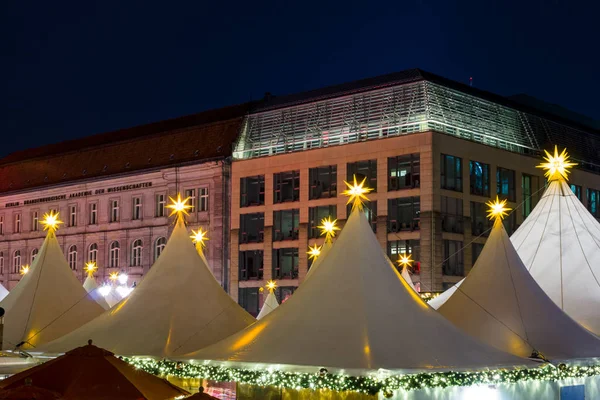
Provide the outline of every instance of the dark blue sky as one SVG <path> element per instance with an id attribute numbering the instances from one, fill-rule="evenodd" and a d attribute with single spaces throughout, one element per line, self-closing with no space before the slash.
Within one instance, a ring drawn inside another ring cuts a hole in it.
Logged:
<path id="1" fill-rule="evenodd" d="M 599 6 L 575 1 L 540 1 L 536 0 L 459 2 L 445 1 L 342 2 L 230 1 L 157 2 L 149 1 L 90 2 L 4 1 L 0 6 L 0 71 L 5 83 L 0 91 L 0 129 L 3 138 L 0 156 L 22 149 L 182 115 L 262 97 L 263 93 L 285 94 L 416 67 L 467 83 L 471 75 L 476 87 L 506 95 L 522 92 L 599 119 Z"/>

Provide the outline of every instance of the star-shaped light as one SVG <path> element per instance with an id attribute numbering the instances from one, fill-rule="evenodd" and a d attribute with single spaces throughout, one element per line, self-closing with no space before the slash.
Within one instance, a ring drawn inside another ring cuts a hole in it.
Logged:
<path id="1" fill-rule="evenodd" d="M 169 197 L 171 204 L 167 205 L 167 209 L 168 208 L 172 209 L 170 216 L 172 216 L 176 214 L 179 215 L 182 213 L 189 216 L 187 210 L 192 208 L 193 206 L 189 204 L 189 197 L 182 199 L 180 194 L 178 194 L 176 199 Z"/>
<path id="2" fill-rule="evenodd" d="M 51 232 L 55 232 L 58 228 L 60 224 L 64 223 L 58 219 L 59 213 L 60 212 L 55 212 L 51 210 L 49 213 L 45 213 L 43 216 L 43 220 L 40 222 L 44 225 L 44 230 L 48 230 Z"/>
<path id="3" fill-rule="evenodd" d="M 119 273 L 117 272 L 112 272 L 109 274 L 109 278 L 111 281 L 115 281 L 118 280 L 119 276 Z"/>
<path id="4" fill-rule="evenodd" d="M 555 180 L 563 178 L 566 180 L 568 180 L 569 169 L 577 164 L 570 161 L 570 157 L 567 152 L 566 147 L 559 155 L 558 150 L 556 145 L 552 156 L 548 151 L 544 150 L 546 156 L 543 158 L 547 161 L 539 165 L 536 167 L 546 170 L 545 175 L 549 181 Z"/>
<path id="5" fill-rule="evenodd" d="M 192 235 L 189 237 L 192 238 L 193 243 L 198 244 L 204 246 L 204 241 L 210 240 L 206 237 L 208 231 L 204 231 L 201 227 L 196 231 L 192 230 Z"/>
<path id="6" fill-rule="evenodd" d="M 26 275 L 30 270 L 30 266 L 28 265 L 23 265 L 20 269 L 20 274 L 22 275 Z"/>
<path id="7" fill-rule="evenodd" d="M 96 263 L 94 261 L 90 261 L 85 264 L 85 269 L 88 274 L 89 275 L 91 276 L 97 269 Z"/>
<path id="8" fill-rule="evenodd" d="M 316 244 L 312 247 L 309 246 L 309 251 L 306 253 L 309 254 L 309 259 L 315 260 L 320 256 L 321 252 L 321 246 L 319 246 Z"/>
<path id="9" fill-rule="evenodd" d="M 270 290 L 268 291 L 273 292 L 277 286 L 276 282 L 272 280 L 271 280 L 267 282 L 266 287 Z"/>
<path id="10" fill-rule="evenodd" d="M 497 218 L 502 219 L 508 215 L 508 211 L 512 210 L 512 208 L 506 206 L 507 200 L 505 199 L 501 201 L 499 199 L 497 195 L 495 202 L 491 200 L 485 204 L 489 207 L 488 212 L 488 219 L 495 219 Z"/>
<path id="11" fill-rule="evenodd" d="M 322 219 L 321 224 L 321 225 L 317 227 L 321 230 L 321 235 L 326 235 L 326 239 L 330 239 L 334 237 L 335 237 L 335 231 L 337 231 L 341 229 L 336 226 L 337 219 L 332 221 L 331 217 L 329 217 L 327 218 Z"/>
<path id="12" fill-rule="evenodd" d="M 348 188 L 348 189 L 343 192 L 343 194 L 349 197 L 347 204 L 353 203 L 352 209 L 356 208 L 361 209 L 363 205 L 363 201 L 370 201 L 366 195 L 374 189 L 364 187 L 366 180 L 366 176 L 359 185 L 355 175 L 353 177 L 353 185 L 345 181 L 344 182 Z"/>
<path id="13" fill-rule="evenodd" d="M 399 258 L 397 261 L 399 265 L 403 267 L 404 268 L 410 267 L 412 264 L 414 260 L 411 259 L 412 255 L 410 254 L 403 253 Z"/>

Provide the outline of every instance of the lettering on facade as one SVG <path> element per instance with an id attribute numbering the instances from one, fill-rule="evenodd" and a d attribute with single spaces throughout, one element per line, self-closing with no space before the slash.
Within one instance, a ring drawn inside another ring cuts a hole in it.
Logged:
<path id="1" fill-rule="evenodd" d="M 137 189 L 142 188 L 147 188 L 152 186 L 152 182 L 144 182 L 142 183 L 118 186 L 105 189 L 99 189 L 77 192 L 73 193 L 26 200 L 23 201 L 23 205 L 28 205 L 63 200 L 69 198 L 76 198 L 85 197 L 93 195 L 98 195 L 106 193 L 112 193 Z M 5 208 L 16 207 L 21 205 L 21 202 L 10 202 L 5 204 Z"/>

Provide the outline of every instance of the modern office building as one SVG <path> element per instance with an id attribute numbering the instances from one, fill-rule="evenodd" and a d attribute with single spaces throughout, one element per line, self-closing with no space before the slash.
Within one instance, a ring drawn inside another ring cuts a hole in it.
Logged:
<path id="1" fill-rule="evenodd" d="M 95 260 L 99 268 L 97 275 L 101 280 L 106 279 L 111 271 L 129 274 L 129 285 L 137 282 L 159 256 L 167 241 L 173 221 L 169 218 L 168 199 L 180 192 L 191 200 L 189 227 L 208 229 L 207 257 L 219 282 L 227 275 L 228 243 L 230 155 L 248 106 L 242 105 L 202 113 L 15 153 L 0 160 L 0 280 L 9 290 L 20 280 L 20 267 L 33 262 L 45 235 L 41 222 L 43 214 L 50 210 L 59 211 L 63 224 L 56 234 L 71 268 L 82 281 L 86 275 L 83 269 L 85 261 Z"/>
<path id="2" fill-rule="evenodd" d="M 474 263 L 484 244 L 488 227 L 485 202 L 497 195 L 507 199 L 515 210 L 505 223 L 511 233 L 531 211 L 545 186 L 543 172 L 537 167 L 542 149 L 553 149 L 554 145 L 567 148 L 580 165 L 572 174 L 572 189 L 596 217 L 600 217 L 600 132 L 583 123 L 418 70 L 417 69 L 290 96 L 276 97 L 255 106 L 243 123 L 232 162 L 232 194 L 230 294 L 252 313 L 258 312 L 261 300 L 259 288 L 269 279 L 277 279 L 279 300 L 291 294 L 304 278 L 309 267 L 307 252 L 309 245 L 323 242 L 316 228 L 322 218 L 331 215 L 342 224 L 348 214 L 346 198 L 340 194 L 345 189 L 344 181 L 356 174 L 373 189 L 368 214 L 379 242 L 394 261 L 402 253 L 411 253 L 416 261 L 413 279 L 422 291 L 441 291 L 464 277 Z"/>

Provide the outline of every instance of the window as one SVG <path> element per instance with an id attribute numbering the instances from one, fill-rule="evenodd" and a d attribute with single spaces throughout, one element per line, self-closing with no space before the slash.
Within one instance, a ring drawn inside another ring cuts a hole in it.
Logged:
<path id="1" fill-rule="evenodd" d="M 503 199 L 507 199 L 512 202 L 516 201 L 515 184 L 515 171 L 499 167 L 497 169 L 497 194 Z"/>
<path id="2" fill-rule="evenodd" d="M 587 207 L 590 212 L 594 217 L 599 218 L 600 216 L 600 191 L 592 189 L 587 189 Z"/>
<path id="3" fill-rule="evenodd" d="M 405 189 L 420 187 L 420 154 L 411 154 L 409 155 L 397 156 L 388 158 L 388 191 L 400 190 Z"/>
<path id="4" fill-rule="evenodd" d="M 441 171 L 441 189 L 451 190 L 455 191 L 462 192 L 462 160 L 461 158 L 449 155 L 441 154 L 441 163 L 440 167 Z"/>
<path id="5" fill-rule="evenodd" d="M 463 233 L 463 203 L 462 199 L 444 196 L 441 196 L 441 202 L 442 232 Z"/>
<path id="6" fill-rule="evenodd" d="M 259 288 L 238 288 L 238 301 L 239 305 L 243 308 L 250 314 L 255 317 L 259 314 Z"/>
<path id="7" fill-rule="evenodd" d="M 38 231 L 39 229 L 39 213 L 38 211 L 34 211 L 33 213 L 32 211 L 32 231 Z"/>
<path id="8" fill-rule="evenodd" d="M 368 221 L 369 221 L 372 229 L 375 234 L 377 231 L 377 201 L 371 201 L 365 203 L 363 208 Z M 346 216 L 349 217 L 352 209 L 352 204 L 347 204 L 346 211 L 347 211 Z"/>
<path id="9" fill-rule="evenodd" d="M 526 174 L 522 174 L 522 182 L 523 204 L 522 210 L 524 218 L 527 218 L 537 203 L 538 194 L 537 194 L 539 182 L 539 177 Z"/>
<path id="10" fill-rule="evenodd" d="M 292 171 L 288 172 L 277 173 L 273 175 L 274 181 L 274 203 L 279 203 L 297 201 L 299 200 L 300 182 L 299 171 Z"/>
<path id="11" fill-rule="evenodd" d="M 188 212 L 195 212 L 196 210 L 196 193 L 195 189 L 187 189 L 186 191 L 185 189 L 185 194 L 184 198 L 187 199 L 187 203 L 191 208 L 188 209 Z"/>
<path id="12" fill-rule="evenodd" d="M 77 225 L 77 214 L 76 205 L 70 205 L 68 209 L 69 211 L 68 227 L 73 227 Z"/>
<path id="13" fill-rule="evenodd" d="M 88 251 L 88 261 L 91 262 L 97 262 L 98 249 L 98 245 L 95 243 L 93 243 L 89 246 Z"/>
<path id="14" fill-rule="evenodd" d="M 4 235 L 4 216 L 0 216 L 0 234 Z"/>
<path id="15" fill-rule="evenodd" d="M 240 207 L 255 206 L 260 205 L 264 205 L 264 191 L 265 193 L 264 174 L 259 176 L 246 177 L 240 179 Z"/>
<path id="16" fill-rule="evenodd" d="M 484 247 L 484 244 L 476 243 L 472 243 L 472 266 L 474 266 L 476 262 Z"/>
<path id="17" fill-rule="evenodd" d="M 377 190 L 377 160 L 369 160 L 365 161 L 360 161 L 347 164 L 347 181 L 352 183 L 354 176 L 360 184 L 366 177 L 365 186 L 371 188 L 375 193 Z"/>
<path id="18" fill-rule="evenodd" d="M 279 286 L 275 289 L 274 293 L 279 303 L 280 304 L 281 304 L 287 300 L 288 300 L 298 287 L 288 286 Z"/>
<path id="19" fill-rule="evenodd" d="M 420 197 L 408 197 L 404 198 L 388 199 L 388 231 L 390 232 L 411 231 L 419 229 L 420 219 Z"/>
<path id="20" fill-rule="evenodd" d="M 389 259 L 396 265 L 397 265 L 396 261 L 398 260 L 400 256 L 404 254 L 408 254 L 412 255 L 413 263 L 411 268 L 412 272 L 417 274 L 420 273 L 420 240 L 397 240 L 395 241 L 388 241 L 387 251 Z"/>
<path id="21" fill-rule="evenodd" d="M 199 199 L 198 208 L 200 212 L 204 212 L 208 211 L 209 203 L 209 191 L 208 187 L 198 188 Z"/>
<path id="22" fill-rule="evenodd" d="M 3 252 L 0 252 L 0 275 L 3 275 L 4 273 L 4 256 Z"/>
<path id="23" fill-rule="evenodd" d="M 249 251 L 241 251 L 239 254 L 239 281 L 254 280 L 259 280 L 263 278 L 263 252 L 258 250 L 253 250 Z"/>
<path id="24" fill-rule="evenodd" d="M 464 276 L 464 267 L 463 252 L 462 248 L 464 243 L 460 241 L 444 240 L 443 242 L 444 251 L 443 274 L 449 276 Z"/>
<path id="25" fill-rule="evenodd" d="M 578 185 L 572 184 L 571 183 L 570 187 L 573 192 L 577 198 L 581 201 L 582 201 L 582 187 Z"/>
<path id="26" fill-rule="evenodd" d="M 279 249 L 274 249 L 273 252 L 272 266 L 273 268 L 272 273 L 274 279 L 294 279 L 298 278 L 298 248 L 281 248 Z"/>
<path id="27" fill-rule="evenodd" d="M 134 197 L 132 203 L 132 220 L 140 220 L 142 217 L 142 198 L 140 197 Z"/>
<path id="28" fill-rule="evenodd" d="M 77 271 L 77 245 L 73 245 L 69 247 L 68 252 L 68 262 L 69 266 L 73 271 Z"/>
<path id="29" fill-rule="evenodd" d="M 310 184 L 309 189 L 309 199 L 315 199 L 337 197 L 337 166 L 333 165 L 333 166 L 318 167 L 309 169 L 309 180 Z"/>
<path id="30" fill-rule="evenodd" d="M 166 205 L 165 194 L 157 194 L 155 197 L 155 203 L 156 207 L 155 214 L 156 217 L 164 217 L 165 215 L 165 207 Z"/>
<path id="31" fill-rule="evenodd" d="M 470 161 L 469 169 L 470 173 L 470 194 L 475 195 L 486 197 L 490 198 L 490 168 L 489 164 L 484 163 L 476 161 Z"/>
<path id="32" fill-rule="evenodd" d="M 89 207 L 89 224 L 92 225 L 96 225 L 98 220 L 97 219 L 97 203 L 90 203 L 88 207 Z"/>
<path id="33" fill-rule="evenodd" d="M 114 199 L 115 200 L 110 200 L 110 222 L 118 222 L 119 220 L 119 204 L 118 200 Z"/>
<path id="34" fill-rule="evenodd" d="M 473 236 L 478 236 L 482 235 L 486 237 L 489 235 L 489 230 L 492 226 L 492 222 L 487 218 L 487 207 L 484 203 L 474 202 L 470 202 L 471 227 L 471 231 Z"/>
<path id="35" fill-rule="evenodd" d="M 119 266 L 120 250 L 120 245 L 118 241 L 115 241 L 110 244 L 109 257 L 109 267 L 112 268 L 118 268 Z"/>
<path id="36" fill-rule="evenodd" d="M 36 248 L 32 250 L 30 260 L 30 262 L 32 265 L 38 253 L 38 249 Z"/>
<path id="37" fill-rule="evenodd" d="M 262 242 L 264 238 L 264 213 L 253 213 L 249 214 L 240 214 L 240 243 L 251 243 Z"/>
<path id="38" fill-rule="evenodd" d="M 22 214 L 18 213 L 14 215 L 14 232 L 16 233 L 20 233 L 21 231 L 21 215 Z"/>
<path id="39" fill-rule="evenodd" d="M 138 267 L 142 265 L 142 252 L 143 248 L 142 241 L 141 239 L 137 239 L 132 243 L 131 256 L 131 266 L 135 266 Z"/>
<path id="40" fill-rule="evenodd" d="M 162 253 L 166 245 L 166 238 L 164 237 L 160 237 L 156 239 L 154 249 L 154 260 L 156 261 Z"/>
<path id="41" fill-rule="evenodd" d="M 273 241 L 290 240 L 294 240 L 298 239 L 299 221 L 299 209 L 294 209 L 290 210 L 273 211 Z"/>
<path id="42" fill-rule="evenodd" d="M 16 250 L 13 254 L 13 273 L 18 273 L 20 272 L 21 264 L 21 254 L 20 250 Z"/>
<path id="43" fill-rule="evenodd" d="M 331 217 L 333 220 L 337 219 L 337 207 L 334 205 L 327 206 L 309 207 L 309 223 L 308 232 L 309 238 L 316 238 L 320 237 L 320 231 L 317 227 L 321 225 L 321 221 L 325 218 Z"/>

